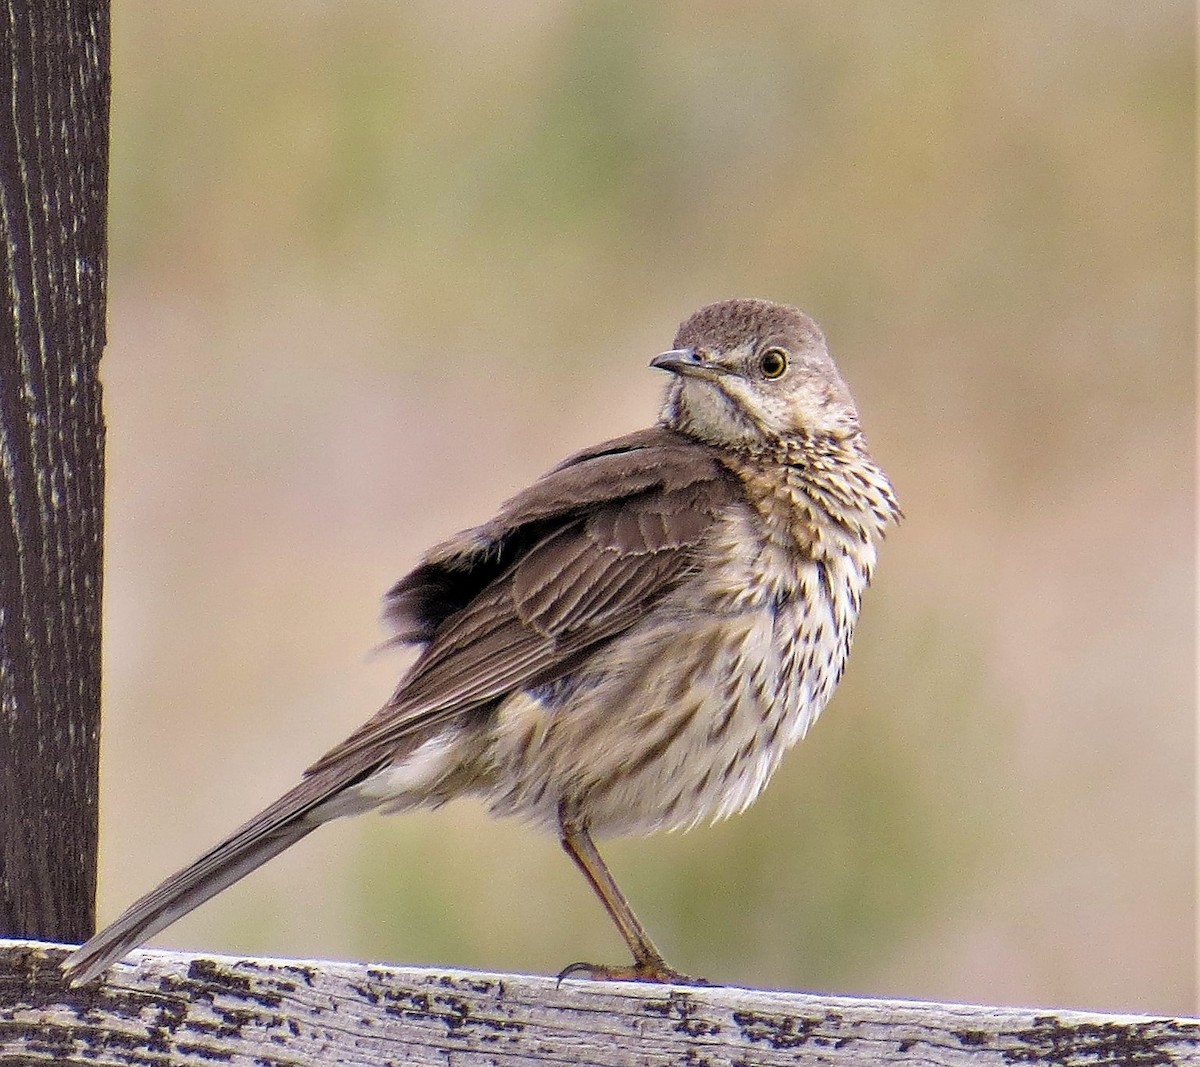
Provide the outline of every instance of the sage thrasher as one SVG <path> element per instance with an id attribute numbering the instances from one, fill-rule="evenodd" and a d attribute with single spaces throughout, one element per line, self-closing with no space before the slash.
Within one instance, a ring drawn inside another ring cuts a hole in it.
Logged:
<path id="1" fill-rule="evenodd" d="M 756 799 L 789 747 L 801 738 L 827 703 L 844 669 L 859 608 L 884 530 L 902 517 L 889 480 L 867 451 L 853 400 L 814 321 L 794 308 L 757 300 L 733 300 L 704 307 L 681 325 L 672 347 L 650 363 L 672 375 L 657 425 L 577 453 L 504 504 L 496 517 L 431 549 L 387 594 L 385 612 L 397 641 L 422 646 L 418 658 L 381 711 L 307 770 L 299 784 L 208 852 L 150 892 L 68 958 L 64 969 L 76 985 L 94 977 L 135 946 L 331 819 L 373 810 L 392 812 L 438 806 L 460 795 L 481 797 L 494 815 L 517 816 L 554 833 L 594 890 L 633 953 L 630 966 L 575 965 L 567 969 L 601 978 L 688 981 L 665 963 L 597 852 L 592 837 L 685 828 L 740 812 Z"/>

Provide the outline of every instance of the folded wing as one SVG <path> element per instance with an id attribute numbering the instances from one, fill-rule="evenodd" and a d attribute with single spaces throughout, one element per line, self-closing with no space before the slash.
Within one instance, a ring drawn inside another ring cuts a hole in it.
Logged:
<path id="1" fill-rule="evenodd" d="M 315 829 L 329 800 L 399 756 L 438 722 L 483 713 L 513 689 L 555 680 L 587 652 L 633 624 L 696 566 L 696 553 L 716 513 L 738 494 L 737 484 L 707 449 L 662 428 L 628 436 L 576 455 L 503 506 L 496 518 L 437 547 L 387 594 L 387 614 L 400 641 L 424 644 L 425 648 L 388 703 L 365 725 L 315 763 L 295 787 L 213 848 L 133 904 L 116 921 L 69 956 L 64 969 L 74 985 L 88 980 L 139 944 Z"/>
<path id="2" fill-rule="evenodd" d="M 585 652 L 628 628 L 696 566 L 696 554 L 715 515 L 740 493 L 736 481 L 709 450 L 666 429 L 639 432 L 576 455 L 504 505 L 495 519 L 438 546 L 388 593 L 386 613 L 400 641 L 425 642 L 425 648 L 388 703 L 376 716 L 310 768 L 313 773 L 369 750 L 377 753 L 380 764 L 394 758 L 404 739 L 441 721 L 487 708 L 517 688 L 553 681 Z"/>

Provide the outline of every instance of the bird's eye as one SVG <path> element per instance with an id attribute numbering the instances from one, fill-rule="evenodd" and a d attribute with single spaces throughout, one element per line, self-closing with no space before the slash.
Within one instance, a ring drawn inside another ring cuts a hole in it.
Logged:
<path id="1" fill-rule="evenodd" d="M 773 380 L 781 377 L 788 368 L 788 356 L 784 349 L 777 347 L 771 347 L 763 352 L 759 361 L 759 366 L 762 374 L 765 378 Z"/>

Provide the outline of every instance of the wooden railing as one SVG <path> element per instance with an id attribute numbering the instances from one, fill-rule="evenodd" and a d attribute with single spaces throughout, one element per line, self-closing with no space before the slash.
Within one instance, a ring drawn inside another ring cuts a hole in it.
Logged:
<path id="1" fill-rule="evenodd" d="M 403 967 L 322 961 L 251 959 L 144 950 L 85 988 L 67 988 L 58 969 L 66 948 L 40 942 L 0 941 L 0 1064 L 195 1065 L 227 1064 L 266 1067 L 326 1064 L 521 1067 L 534 1064 L 657 1065 L 866 1067 L 870 1065 L 1045 1065 L 1049 1067 L 1142 1067 L 1200 1063 L 1200 1020 L 837 997 L 731 987 L 678 987 Z"/>

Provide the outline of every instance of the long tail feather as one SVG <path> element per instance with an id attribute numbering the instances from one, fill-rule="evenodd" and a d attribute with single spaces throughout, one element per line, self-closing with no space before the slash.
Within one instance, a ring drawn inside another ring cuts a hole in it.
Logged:
<path id="1" fill-rule="evenodd" d="M 62 967 L 72 986 L 89 981 L 134 948 L 313 831 L 326 819 L 315 809 L 362 775 L 350 773 L 345 766 L 329 769 L 328 773 L 311 775 L 208 852 L 135 902 L 116 920 L 67 957 Z M 336 814 L 351 814 L 349 808 Z"/>

